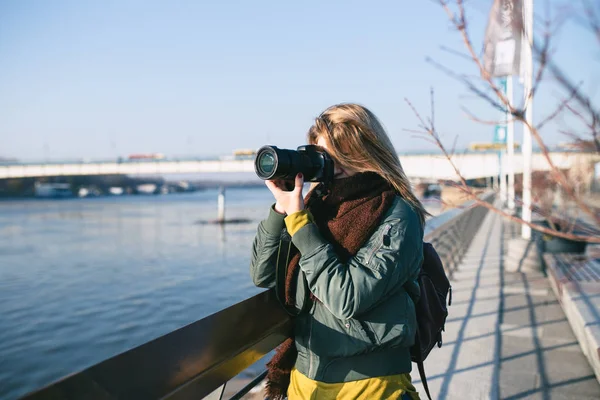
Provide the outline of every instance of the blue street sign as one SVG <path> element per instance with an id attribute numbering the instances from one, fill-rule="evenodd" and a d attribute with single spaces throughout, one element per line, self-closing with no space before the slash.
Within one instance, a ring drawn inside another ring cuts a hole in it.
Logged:
<path id="1" fill-rule="evenodd" d="M 502 144 L 506 144 L 507 138 L 507 126 L 505 125 L 496 125 L 495 127 L 494 138 L 493 142 L 496 143 Z"/>
<path id="2" fill-rule="evenodd" d="M 507 140 L 507 125 L 505 124 L 495 126 L 493 143 L 498 144 L 506 144 Z M 503 94 L 506 95 L 507 93 L 507 77 L 501 77 L 498 81 L 499 85 L 498 85 Z"/>
<path id="3" fill-rule="evenodd" d="M 507 78 L 505 77 L 503 77 L 498 80 L 499 82 L 499 88 L 502 92 L 502 93 L 506 95 L 507 91 Z"/>

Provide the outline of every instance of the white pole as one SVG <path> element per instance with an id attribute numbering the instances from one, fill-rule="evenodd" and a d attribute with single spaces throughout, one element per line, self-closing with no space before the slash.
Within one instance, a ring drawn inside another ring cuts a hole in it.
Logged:
<path id="1" fill-rule="evenodd" d="M 499 181 L 500 189 L 500 195 L 502 207 L 504 207 L 506 203 L 507 197 L 506 173 L 505 162 L 506 162 L 505 151 L 502 149 L 499 153 L 499 175 L 500 183 Z"/>
<path id="2" fill-rule="evenodd" d="M 507 125 L 507 147 L 506 168 L 506 172 L 508 175 L 508 206 L 509 210 L 514 210 L 515 206 L 514 175 L 514 121 L 507 107 L 506 117 Z M 511 105 L 513 104 L 513 79 L 512 75 L 507 76 L 506 93 L 507 98 Z"/>
<path id="3" fill-rule="evenodd" d="M 218 212 L 217 221 L 222 224 L 225 220 L 225 190 L 223 186 L 222 185 L 219 189 L 218 200 Z"/>
<path id="4" fill-rule="evenodd" d="M 528 96 L 532 88 L 533 82 L 533 0 L 525 0 L 523 4 L 523 15 L 525 36 L 522 41 L 524 61 L 524 95 Z M 531 169 L 532 139 L 530 130 L 525 125 L 523 133 L 523 145 L 522 149 L 523 157 L 523 200 L 522 217 L 524 221 L 531 222 Z M 527 104 L 525 115 L 527 123 L 532 127 L 533 121 L 533 98 Z M 522 238 L 529 240 L 531 237 L 531 229 L 528 225 L 522 224 Z"/>

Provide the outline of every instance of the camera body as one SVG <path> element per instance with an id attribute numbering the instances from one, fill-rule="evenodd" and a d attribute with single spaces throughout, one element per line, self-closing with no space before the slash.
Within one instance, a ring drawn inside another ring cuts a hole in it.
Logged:
<path id="1" fill-rule="evenodd" d="M 254 165 L 257 176 L 264 180 L 280 179 L 285 180 L 294 180 L 298 173 L 302 173 L 304 177 L 304 181 L 313 182 L 323 182 L 328 183 L 333 180 L 334 170 L 334 163 L 332 157 L 318 146 L 312 145 L 306 145 L 298 147 L 297 150 L 284 149 L 280 149 L 275 146 L 267 145 L 262 147 L 257 151 Z"/>

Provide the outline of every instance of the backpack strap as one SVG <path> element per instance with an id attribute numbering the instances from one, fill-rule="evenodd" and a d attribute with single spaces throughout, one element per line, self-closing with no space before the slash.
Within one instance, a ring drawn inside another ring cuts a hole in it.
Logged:
<path id="1" fill-rule="evenodd" d="M 425 372 L 424 368 L 424 364 L 423 360 L 417 361 L 412 360 L 417 364 L 421 381 L 426 392 L 427 396 L 429 400 L 432 400 L 428 386 Z M 416 340 L 414 346 L 416 347 L 417 351 L 420 355 L 421 352 L 420 345 L 421 344 L 417 341 Z M 417 332 L 414 334 L 417 335 Z"/>
<path id="2" fill-rule="evenodd" d="M 424 369 L 424 365 L 422 361 L 418 362 L 417 363 L 417 364 L 421 381 L 423 385 L 429 400 L 432 400 L 431 397 L 428 386 L 426 378 L 425 370 Z"/>

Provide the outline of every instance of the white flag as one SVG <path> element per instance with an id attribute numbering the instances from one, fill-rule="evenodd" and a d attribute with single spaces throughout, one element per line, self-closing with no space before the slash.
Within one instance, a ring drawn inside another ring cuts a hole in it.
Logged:
<path id="1" fill-rule="evenodd" d="M 522 0 L 494 0 L 490 14 L 484 40 L 484 52 L 483 57 L 484 67 L 489 74 L 493 77 L 500 77 L 520 74 L 520 66 L 521 46 L 523 27 Z"/>

